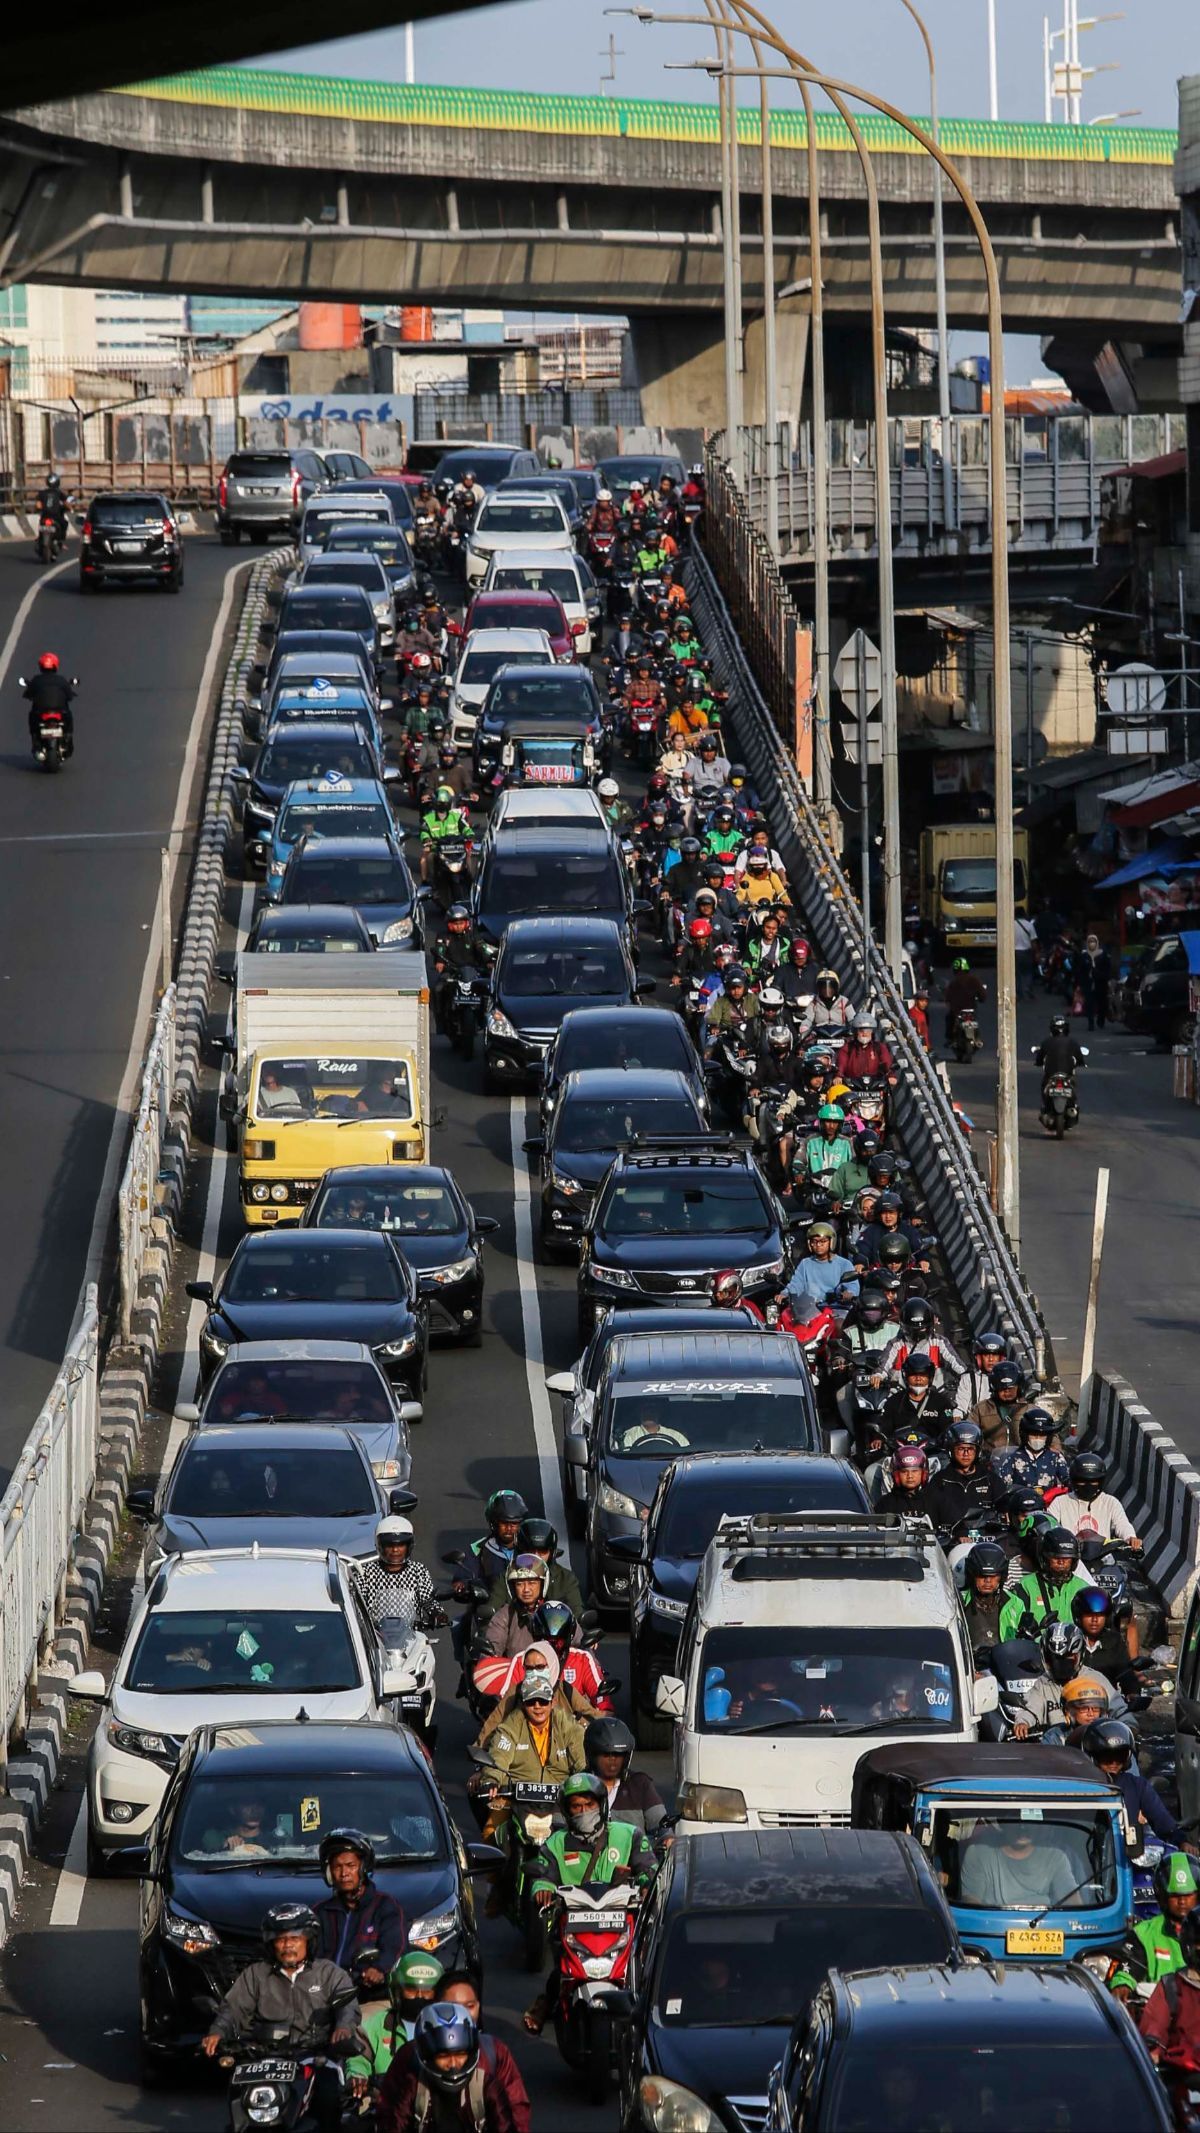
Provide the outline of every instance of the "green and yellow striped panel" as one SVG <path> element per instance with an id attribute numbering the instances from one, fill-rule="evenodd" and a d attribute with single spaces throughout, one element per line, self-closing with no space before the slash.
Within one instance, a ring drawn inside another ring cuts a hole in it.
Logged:
<path id="1" fill-rule="evenodd" d="M 368 81 L 227 66 L 125 86 L 119 93 L 213 106 L 400 125 L 435 126 L 547 134 L 716 143 L 716 105 L 598 96 L 560 96 L 505 90 Z M 1145 127 L 1080 127 L 975 119 L 943 119 L 940 138 L 947 154 L 960 157 L 1171 165 L 1178 141 L 1175 132 Z M 867 146 L 877 152 L 921 154 L 921 146 L 903 128 L 883 115 L 864 111 L 857 116 Z M 798 108 L 771 111 L 771 143 L 783 151 L 807 147 L 804 113 Z M 852 151 L 849 131 L 837 113 L 821 110 L 814 117 L 822 151 Z M 758 106 L 738 110 L 738 138 L 743 145 L 756 145 L 761 134 Z"/>

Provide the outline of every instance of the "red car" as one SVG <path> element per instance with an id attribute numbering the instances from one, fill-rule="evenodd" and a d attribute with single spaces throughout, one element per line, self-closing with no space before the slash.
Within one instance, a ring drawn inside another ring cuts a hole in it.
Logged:
<path id="1" fill-rule="evenodd" d="M 462 627 L 463 643 L 474 628 L 522 629 L 527 628 L 545 630 L 558 661 L 573 661 L 576 657 L 574 637 L 560 599 L 550 591 L 514 590 L 477 592 L 469 606 Z"/>

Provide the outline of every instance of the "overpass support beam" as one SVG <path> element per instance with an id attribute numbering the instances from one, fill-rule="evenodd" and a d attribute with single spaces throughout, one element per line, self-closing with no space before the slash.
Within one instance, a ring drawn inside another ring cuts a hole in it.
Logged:
<path id="1" fill-rule="evenodd" d="M 630 335 L 635 378 L 642 395 L 643 420 L 649 425 L 671 431 L 682 427 L 716 429 L 725 427 L 725 384 L 723 323 L 719 315 L 694 314 L 648 314 L 631 318 Z M 780 419 L 798 424 L 805 385 L 809 343 L 809 311 L 807 297 L 801 302 L 789 299 L 776 306 L 777 411 Z M 761 313 L 746 322 L 744 398 L 746 422 L 754 424 L 764 421 L 764 323 Z"/>

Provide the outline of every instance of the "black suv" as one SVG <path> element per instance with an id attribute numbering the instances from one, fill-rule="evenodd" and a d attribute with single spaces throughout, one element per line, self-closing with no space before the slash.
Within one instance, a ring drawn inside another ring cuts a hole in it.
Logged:
<path id="1" fill-rule="evenodd" d="M 82 527 L 80 557 L 80 588 L 87 593 L 98 589 L 111 580 L 149 579 L 171 592 L 180 591 L 184 581 L 184 562 L 181 535 L 172 504 L 159 492 L 110 492 L 97 495 L 88 507 Z"/>
<path id="2" fill-rule="evenodd" d="M 506 733 L 526 735 L 544 729 L 558 734 L 570 730 L 593 740 L 598 767 L 607 770 L 610 746 L 603 723 L 600 696 L 589 669 L 579 664 L 525 665 L 514 662 L 502 668 L 489 685 L 476 726 L 473 745 L 476 778 L 491 779 L 499 767 Z"/>
<path id="3" fill-rule="evenodd" d="M 629 1598 L 648 1512 L 666 1466 L 689 1451 L 822 1453 L 823 1441 L 811 1379 L 799 1342 L 772 1334 L 746 1318 L 743 1331 L 627 1336 L 615 1346 L 590 1429 L 567 1442 L 567 1460 L 587 1464 L 589 1586 L 594 1605 L 623 1610 Z"/>
<path id="4" fill-rule="evenodd" d="M 621 2124 L 627 2133 L 652 2133 L 659 2121 L 646 2113 L 639 2091 L 646 2078 L 669 2082 L 702 2102 L 687 2124 L 759 2129 L 767 2114 L 768 2076 L 794 2023 L 803 2031 L 811 2002 L 831 1964 L 847 1962 L 944 1963 L 959 1956 L 958 1936 L 935 1875 L 913 1839 L 874 1841 L 878 1833 L 836 1828 L 683 1833 L 666 1855 L 639 1924 L 629 1976 L 634 2018 L 618 2030 Z M 887 2055 L 881 2051 L 875 2079 L 885 2084 Z M 880 2111 L 879 2128 L 902 2123 Z M 921 2125 L 941 2123 L 933 2109 Z"/>
<path id="5" fill-rule="evenodd" d="M 484 1078 L 488 1088 L 520 1082 L 538 1071 L 547 1046 L 568 1008 L 582 1000 L 619 1007 L 634 1001 L 639 989 L 625 929 L 610 917 L 523 917 L 507 927 L 492 973 L 484 1035 Z"/>
<path id="6" fill-rule="evenodd" d="M 476 936 L 485 958 L 494 953 L 512 920 L 551 917 L 569 920 L 592 918 L 611 920 L 623 929 L 631 957 L 636 953 L 635 916 L 646 907 L 633 901 L 628 872 L 607 828 L 574 826 L 556 829 L 502 829 L 483 849 L 471 899 Z"/>
<path id="7" fill-rule="evenodd" d="M 683 1020 L 671 1007 L 613 1009 L 609 1007 L 576 1006 L 565 1016 L 544 1057 L 541 1101 L 543 1122 L 548 1119 L 561 1083 L 569 1073 L 591 1069 L 652 1069 L 678 1072 L 686 1076 L 699 1106 L 707 1112 L 707 1096 L 703 1068 Z"/>
<path id="8" fill-rule="evenodd" d="M 704 1554 L 722 1516 L 812 1509 L 858 1513 L 872 1509 L 862 1478 L 848 1462 L 822 1455 L 740 1451 L 684 1453 L 663 1470 L 643 1531 L 632 1549 L 630 1689 L 639 1744 L 646 1749 L 670 1746 L 673 1722 L 656 1713 L 655 1688 L 660 1674 L 673 1671 L 679 1636 Z M 625 1543 L 618 1543 L 613 1552 L 624 1553 Z"/>
<path id="9" fill-rule="evenodd" d="M 741 1272 L 746 1295 L 754 1300 L 773 1296 L 785 1285 L 791 1266 L 787 1215 L 748 1152 L 731 1139 L 695 1137 L 644 1143 L 621 1153 L 610 1167 L 587 1229 L 578 1280 L 579 1338 L 588 1341 L 596 1313 L 609 1304 L 635 1305 L 640 1301 L 693 1303 L 709 1294 L 712 1275 L 727 1268 Z"/>
<path id="10" fill-rule="evenodd" d="M 539 1157 L 541 1178 L 541 1238 L 546 1253 L 576 1248 L 598 1186 L 620 1147 L 641 1137 L 666 1133 L 704 1134 L 708 1123 L 689 1078 L 678 1072 L 616 1067 L 571 1072 L 560 1086 L 544 1135 L 525 1141 L 525 1150 Z"/>

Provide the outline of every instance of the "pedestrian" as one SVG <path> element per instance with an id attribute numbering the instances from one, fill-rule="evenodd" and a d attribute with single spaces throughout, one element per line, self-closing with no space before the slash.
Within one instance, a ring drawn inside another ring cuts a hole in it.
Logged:
<path id="1" fill-rule="evenodd" d="M 1108 1012 L 1108 992 L 1111 973 L 1111 963 L 1108 953 L 1093 932 L 1086 936 L 1084 948 L 1076 964 L 1075 974 L 1087 1017 L 1089 1031 L 1105 1028 Z"/>
<path id="2" fill-rule="evenodd" d="M 1037 938 L 1035 927 L 1031 919 L 1018 915 L 1014 922 L 1015 961 L 1016 973 L 1016 1000 L 1033 999 L 1036 962 Z"/>

